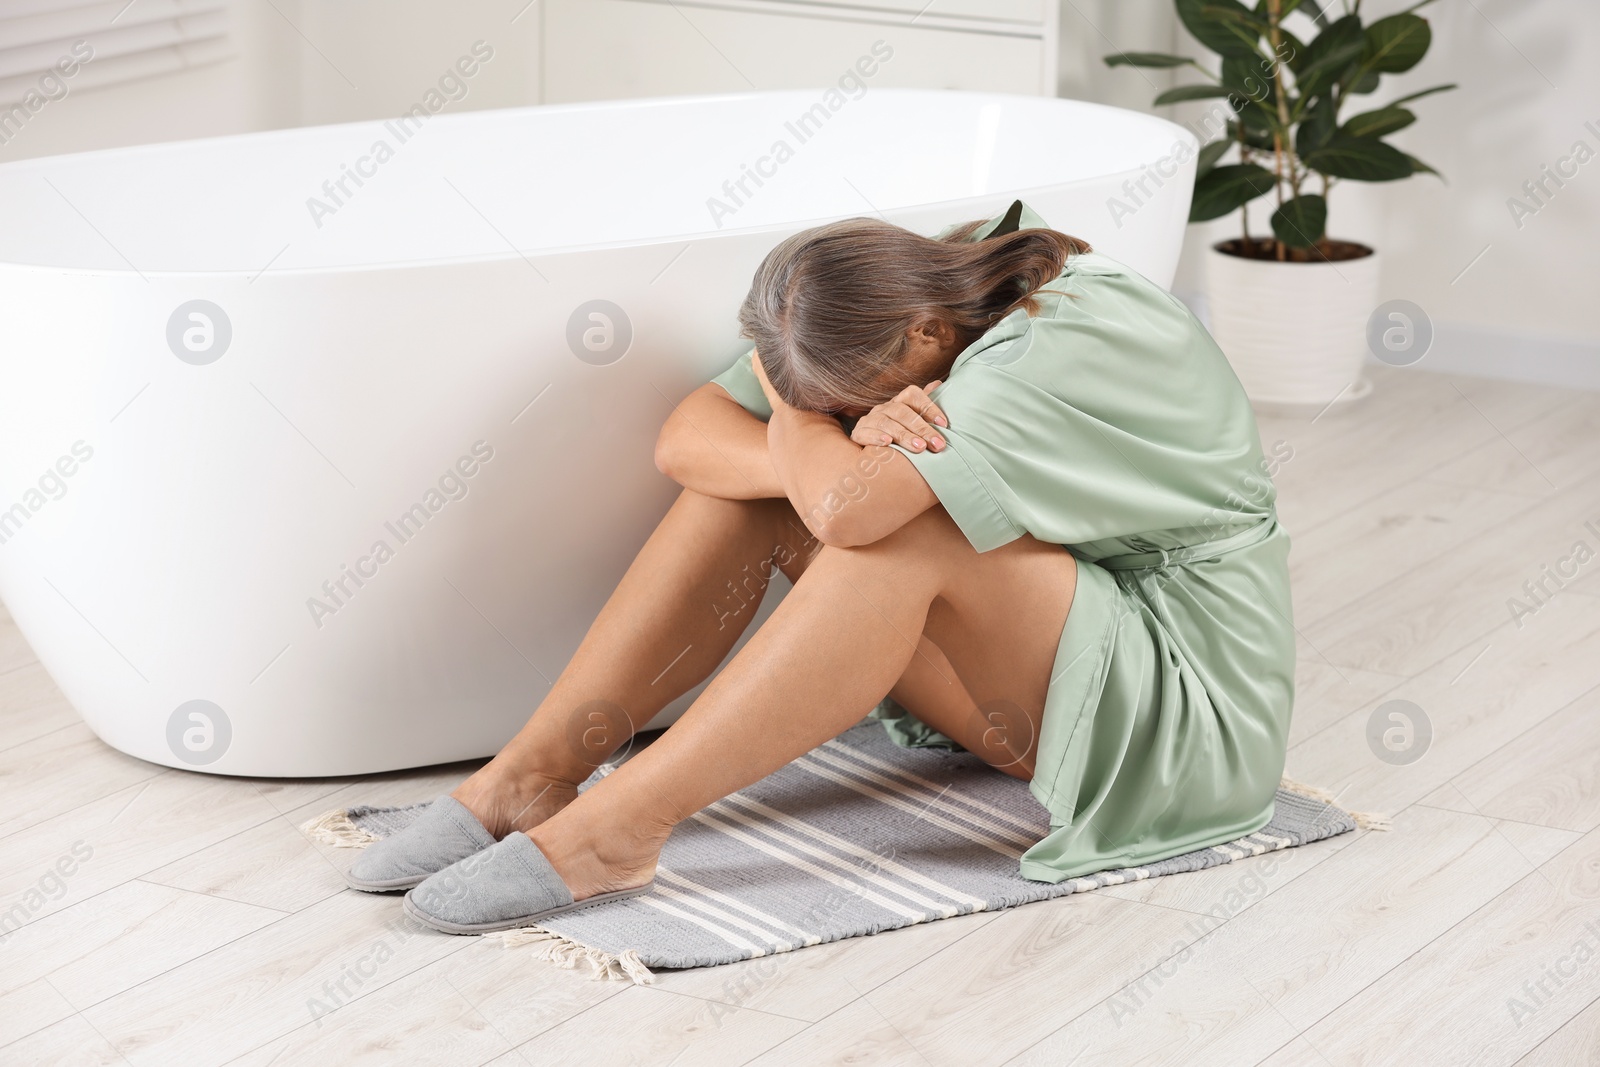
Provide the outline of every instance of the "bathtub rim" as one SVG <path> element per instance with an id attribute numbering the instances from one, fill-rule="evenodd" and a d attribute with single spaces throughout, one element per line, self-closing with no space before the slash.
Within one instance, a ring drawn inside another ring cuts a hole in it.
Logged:
<path id="1" fill-rule="evenodd" d="M 0 273 L 21 272 L 100 278 L 136 278 L 142 280 L 233 279 L 245 277 L 253 281 L 271 274 L 284 277 L 411 270 L 437 266 L 477 265 L 621 249 L 649 248 L 718 238 L 794 232 L 846 218 L 865 217 L 854 214 L 832 214 L 787 220 L 781 223 L 692 231 L 659 238 L 577 244 L 462 256 L 275 269 L 178 270 L 61 266 L 0 259 Z M 806 89 L 687 95 L 485 109 L 441 115 L 459 123 L 490 121 L 509 112 L 579 112 L 791 96 L 808 98 L 816 90 Z M 141 153 L 171 150 L 174 146 L 225 145 L 243 139 L 290 137 L 309 131 L 380 124 L 393 118 L 275 129 L 91 150 L 0 163 L 0 176 L 14 170 L 44 169 L 62 161 L 84 161 L 119 153 Z M 953 94 L 976 101 L 1035 101 L 1113 113 L 1142 120 L 1155 132 L 1165 127 L 1173 136 L 1169 151 L 1185 144 L 1193 153 L 1200 141 L 1190 129 L 1161 116 L 1100 103 L 1069 98 L 957 90 L 886 87 L 877 92 L 925 98 Z M 889 209 L 891 213 L 932 210 L 994 198 L 1027 199 L 1032 194 L 1109 181 L 1144 172 L 1155 158 L 1133 167 L 1077 179 L 1012 188 Z"/>

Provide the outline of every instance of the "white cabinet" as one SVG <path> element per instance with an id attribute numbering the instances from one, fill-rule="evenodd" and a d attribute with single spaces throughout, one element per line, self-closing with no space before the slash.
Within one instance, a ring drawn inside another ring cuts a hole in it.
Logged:
<path id="1" fill-rule="evenodd" d="M 766 0 L 547 0 L 540 5 L 543 22 L 542 100 L 547 103 L 736 91 L 836 86 L 863 57 L 884 57 L 866 82 L 872 86 L 922 87 L 1055 95 L 1058 5 L 1052 0 L 877 0 L 866 3 L 787 2 Z"/>

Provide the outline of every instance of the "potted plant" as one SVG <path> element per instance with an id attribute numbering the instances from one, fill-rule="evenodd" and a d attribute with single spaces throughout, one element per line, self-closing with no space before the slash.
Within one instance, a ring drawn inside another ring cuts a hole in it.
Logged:
<path id="1" fill-rule="evenodd" d="M 1301 0 L 1258 0 L 1252 8 L 1236 0 L 1176 0 L 1177 15 L 1193 37 L 1221 59 L 1215 74 L 1189 57 L 1159 53 L 1122 53 L 1105 57 L 1106 64 L 1154 68 L 1191 67 L 1210 80 L 1176 87 L 1157 96 L 1155 105 L 1214 98 L 1224 104 L 1205 125 L 1221 135 L 1201 148 L 1189 221 L 1205 221 L 1241 209 L 1241 236 L 1215 244 L 1208 252 L 1206 291 L 1213 333 L 1253 400 L 1264 404 L 1320 407 L 1370 390 L 1362 378 L 1367 320 L 1377 304 L 1379 258 L 1374 249 L 1352 241 L 1331 239 L 1327 232 L 1329 190 L 1344 180 L 1382 182 L 1437 171 L 1383 139 L 1411 125 L 1417 117 L 1405 104 L 1456 86 L 1438 85 L 1373 108 L 1359 109 L 1359 99 L 1376 91 L 1383 75 L 1407 72 L 1423 58 L 1432 42 L 1429 23 L 1415 12 L 1430 0 L 1364 24 L 1358 0 L 1345 0 L 1342 15 Z M 1272 194 L 1271 237 L 1250 234 L 1250 203 Z"/>

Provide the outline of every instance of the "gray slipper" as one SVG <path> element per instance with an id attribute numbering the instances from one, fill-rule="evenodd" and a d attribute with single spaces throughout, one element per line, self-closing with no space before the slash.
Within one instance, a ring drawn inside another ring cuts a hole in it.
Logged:
<path id="1" fill-rule="evenodd" d="M 469 857 L 426 879 L 404 897 L 403 910 L 420 923 L 451 934 L 479 934 L 531 925 L 555 915 L 646 893 L 651 883 L 636 888 L 595 895 L 576 902 L 559 875 L 531 839 L 521 832 L 513 832 L 489 849 Z"/>
<path id="2" fill-rule="evenodd" d="M 447 794 L 433 801 L 412 824 L 390 837 L 382 839 L 368 846 L 353 864 L 346 876 L 350 887 L 367 892 L 384 892 L 411 889 L 432 875 L 467 857 L 493 846 L 496 840 L 461 803 Z"/>

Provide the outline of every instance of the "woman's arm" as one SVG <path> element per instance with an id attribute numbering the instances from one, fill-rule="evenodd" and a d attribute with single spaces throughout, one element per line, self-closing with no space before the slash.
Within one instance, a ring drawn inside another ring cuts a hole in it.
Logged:
<path id="1" fill-rule="evenodd" d="M 938 502 L 931 488 L 907 458 L 886 445 L 857 446 L 832 417 L 776 406 L 768 427 L 769 453 L 785 493 L 808 528 L 822 543 L 843 548 L 870 544 L 890 534 Z"/>
<path id="2" fill-rule="evenodd" d="M 780 497 L 787 495 L 769 458 L 767 425 L 748 412 L 720 386 L 710 382 L 694 390 L 670 414 L 659 434 L 654 457 L 659 470 L 686 488 L 724 499 L 754 499 Z"/>
<path id="3" fill-rule="evenodd" d="M 776 395 L 756 359 L 756 374 L 774 410 L 766 427 L 769 461 L 786 495 L 807 527 L 822 543 L 843 548 L 869 544 L 887 536 L 938 502 L 931 488 L 906 457 L 884 444 L 858 445 L 832 416 L 794 409 Z"/>

